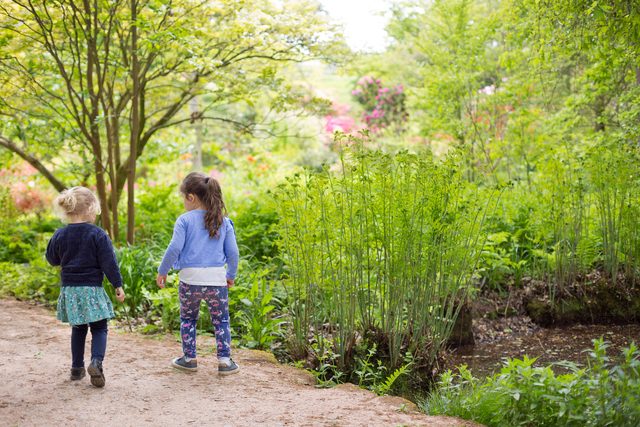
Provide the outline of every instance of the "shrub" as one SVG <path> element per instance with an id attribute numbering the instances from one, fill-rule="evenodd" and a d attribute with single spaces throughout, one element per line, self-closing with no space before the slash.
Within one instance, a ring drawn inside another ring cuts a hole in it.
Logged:
<path id="1" fill-rule="evenodd" d="M 8 262 L 4 262 L 0 263 L 0 292 L 13 295 L 20 299 L 41 301 L 49 305 L 56 304 L 60 291 L 59 268 L 50 266 L 43 255 L 32 259 L 30 263 L 19 264 Z M 48 238 L 41 237 L 35 247 L 44 253 Z"/>
<path id="2" fill-rule="evenodd" d="M 623 350 L 623 355 L 618 364 L 612 364 L 606 354 L 607 343 L 600 339 L 594 341 L 594 349 L 590 354 L 588 366 L 584 368 L 572 362 L 563 362 L 556 364 L 570 373 L 556 375 L 550 367 L 533 367 L 535 359 L 507 360 L 501 373 L 484 381 L 473 378 L 465 366 L 459 368 L 460 374 L 452 374 L 450 370 L 441 378 L 437 388 L 422 405 L 424 412 L 431 415 L 446 414 L 480 422 L 489 427 L 514 426 L 585 427 L 594 426 L 637 427 L 640 416 L 640 352 L 635 344 Z"/>
<path id="3" fill-rule="evenodd" d="M 336 141 L 343 144 L 342 169 L 338 174 L 330 171 L 297 175 L 273 193 L 280 219 L 281 243 L 290 272 L 288 281 L 291 297 L 292 323 L 291 352 L 295 358 L 306 358 L 309 354 L 319 359 L 328 354 L 337 354 L 335 365 L 340 369 L 347 369 L 357 337 L 373 335 L 384 347 L 393 371 L 397 366 L 402 353 L 409 351 L 424 364 L 431 365 L 443 348 L 451 332 L 457 313 L 456 298 L 463 297 L 480 250 L 482 217 L 492 197 L 480 198 L 479 193 L 459 175 L 455 157 L 438 164 L 427 152 L 417 155 L 406 152 L 390 155 L 364 148 L 364 139 L 350 136 L 346 142 L 343 134 L 336 133 Z M 318 342 L 315 348 L 310 345 L 309 337 Z"/>

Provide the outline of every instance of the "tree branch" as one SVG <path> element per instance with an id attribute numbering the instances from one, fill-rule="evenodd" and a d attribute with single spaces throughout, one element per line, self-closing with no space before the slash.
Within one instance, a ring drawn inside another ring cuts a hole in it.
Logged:
<path id="1" fill-rule="evenodd" d="M 15 153 L 21 157 L 44 175 L 47 179 L 54 187 L 57 191 L 61 192 L 68 187 L 59 180 L 37 159 L 24 151 L 14 143 L 10 140 L 0 135 L 0 146 L 1 146 Z"/>

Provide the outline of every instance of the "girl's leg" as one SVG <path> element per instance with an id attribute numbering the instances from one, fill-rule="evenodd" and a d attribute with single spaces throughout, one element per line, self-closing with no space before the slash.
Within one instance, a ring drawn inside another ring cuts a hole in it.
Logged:
<path id="1" fill-rule="evenodd" d="M 88 327 L 87 323 L 80 325 L 75 325 L 72 327 L 71 340 L 72 362 L 72 367 L 77 368 L 84 367 L 84 358 L 85 344 Z"/>
<path id="2" fill-rule="evenodd" d="M 196 359 L 196 330 L 199 313 L 199 309 L 202 298 L 202 286 L 190 285 L 180 282 L 179 289 L 179 293 L 181 328 L 182 345 L 185 356 L 190 359 Z"/>
<path id="3" fill-rule="evenodd" d="M 209 309 L 212 324 L 214 325 L 217 344 L 217 358 L 230 358 L 231 339 L 229 319 L 228 290 L 226 286 L 211 286 L 209 287 L 203 287 L 204 297 Z"/>
<path id="4" fill-rule="evenodd" d="M 98 321 L 90 323 L 89 325 L 91 329 L 92 338 L 91 345 L 91 356 L 92 360 L 97 360 L 102 362 L 104 358 L 106 350 L 107 339 L 108 329 L 108 319 L 103 319 Z"/>

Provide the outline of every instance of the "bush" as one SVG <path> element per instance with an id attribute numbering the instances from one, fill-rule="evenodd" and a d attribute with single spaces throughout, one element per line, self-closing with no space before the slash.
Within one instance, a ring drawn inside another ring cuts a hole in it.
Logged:
<path id="1" fill-rule="evenodd" d="M 33 259 L 29 263 L 19 264 L 8 262 L 0 262 L 0 292 L 7 294 L 13 295 L 18 298 L 26 300 L 35 300 L 43 302 L 49 305 L 54 305 L 57 301 L 60 291 L 59 268 L 50 266 L 43 254 Z M 49 236 L 40 238 L 34 250 L 38 249 L 43 253 Z"/>
<path id="2" fill-rule="evenodd" d="M 437 388 L 422 405 L 424 412 L 431 415 L 446 414 L 480 422 L 488 427 L 517 426 L 582 427 L 595 426 L 637 427 L 640 419 L 640 352 L 635 344 L 624 350 L 618 365 L 611 363 L 606 354 L 607 344 L 601 339 L 594 341 L 594 350 L 590 354 L 589 363 L 586 369 L 572 362 L 562 362 L 556 365 L 570 372 L 566 374 L 556 375 L 550 367 L 532 367 L 536 359 L 507 360 L 501 373 L 484 381 L 473 378 L 465 366 L 459 368 L 460 374 L 452 374 L 450 370 L 441 378 Z"/>
<path id="3" fill-rule="evenodd" d="M 149 304 L 147 298 L 145 297 L 144 290 L 151 291 L 158 289 L 156 280 L 157 274 L 157 267 L 160 261 L 153 253 L 143 246 L 125 246 L 121 248 L 115 248 L 115 252 L 123 282 L 126 297 L 125 302 L 128 308 L 128 313 L 131 317 L 135 317 L 147 311 Z M 121 315 L 122 303 L 118 302 L 115 296 L 115 290 L 105 277 L 103 284 L 114 305 L 114 309 Z"/>
<path id="4" fill-rule="evenodd" d="M 20 221 L 6 220 L 0 222 L 0 262 L 28 263 L 33 259 L 43 256 L 48 240 L 55 229 L 63 226 L 60 220 L 52 217 L 44 219 L 39 219 L 39 221 L 33 221 L 26 219 Z M 43 233 L 47 237 L 43 245 L 38 246 L 38 242 L 42 240 Z"/>
<path id="5" fill-rule="evenodd" d="M 292 335 L 289 341 L 292 358 L 303 359 L 312 356 L 320 360 L 327 354 L 337 355 L 334 365 L 341 369 L 349 369 L 358 337 L 372 336 L 371 341 L 385 344 L 379 348 L 393 371 L 398 368 L 403 354 L 408 351 L 421 362 L 415 365 L 430 366 L 443 349 L 457 316 L 455 300 L 464 295 L 480 250 L 482 218 L 493 198 L 480 196 L 479 191 L 461 177 L 455 157 L 439 163 L 426 152 L 416 155 L 405 151 L 391 155 L 365 148 L 365 141 L 336 133 L 336 142 L 342 145 L 342 171 L 300 174 L 279 187 L 274 196 L 280 219 L 281 246 L 290 272 L 288 283 L 292 304 Z M 310 337 L 318 344 L 312 348 Z"/>

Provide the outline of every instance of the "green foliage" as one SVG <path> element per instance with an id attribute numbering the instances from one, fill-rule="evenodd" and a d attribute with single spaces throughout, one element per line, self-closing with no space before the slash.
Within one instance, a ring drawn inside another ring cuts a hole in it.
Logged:
<path id="1" fill-rule="evenodd" d="M 154 183 L 154 185 L 146 184 L 143 190 L 138 192 L 136 203 L 136 214 L 137 238 L 144 242 L 144 246 L 151 246 L 156 256 L 161 256 L 171 239 L 173 231 L 174 224 L 178 216 L 184 212 L 184 208 L 179 194 L 178 185 L 174 184 L 169 184 L 165 185 Z M 126 218 L 122 217 L 120 223 L 126 223 Z"/>
<path id="2" fill-rule="evenodd" d="M 364 147 L 364 139 L 343 136 L 338 133 L 335 140 L 341 147 L 342 169 L 339 174 L 328 171 L 298 175 L 274 192 L 281 224 L 281 246 L 290 271 L 288 286 L 291 294 L 292 334 L 289 343 L 293 358 L 304 358 L 312 351 L 307 337 L 317 336 L 316 358 L 324 357 L 325 352 L 339 355 L 336 365 L 343 369 L 347 366 L 358 334 L 380 329 L 393 368 L 397 366 L 401 348 L 405 348 L 429 365 L 443 348 L 451 331 L 458 309 L 451 301 L 464 295 L 478 255 L 483 216 L 494 200 L 488 195 L 481 205 L 478 193 L 461 178 L 454 157 L 438 164 L 428 153 L 416 155 L 406 152 L 390 155 Z"/>
<path id="3" fill-rule="evenodd" d="M 243 318 L 247 332 L 244 336 L 248 348 L 264 349 L 268 348 L 274 344 L 274 340 L 279 337 L 279 332 L 280 326 L 284 321 L 277 318 L 273 318 L 273 311 L 276 307 L 270 303 L 279 301 L 274 300 L 272 292 L 265 277 L 268 271 L 265 270 L 256 272 L 253 278 L 248 295 L 240 300 L 244 306 L 242 313 Z"/>
<path id="4" fill-rule="evenodd" d="M 612 426 L 629 427 L 636 426 L 640 415 L 640 352 L 635 344 L 624 350 L 621 360 L 616 364 L 612 363 L 606 354 L 607 343 L 600 339 L 594 341 L 594 349 L 590 353 L 589 366 L 585 368 L 570 362 L 563 362 L 557 365 L 570 373 L 555 375 L 551 367 L 533 367 L 535 359 L 507 360 L 501 373 L 484 381 L 474 378 L 465 366 L 459 367 L 460 374 L 453 374 L 449 370 L 441 379 L 437 388 L 422 405 L 426 414 L 446 414 L 477 421 L 488 426 L 544 426 L 565 427 Z"/>
<path id="5" fill-rule="evenodd" d="M 233 219 L 238 241 L 240 246 L 241 256 L 253 256 L 257 262 L 268 262 L 278 256 L 278 250 L 276 242 L 278 238 L 277 227 L 278 221 L 277 212 L 272 200 L 266 196 L 258 196 L 248 200 L 240 206 L 233 207 L 236 213 Z"/>
<path id="6" fill-rule="evenodd" d="M 373 386 L 373 390 L 378 396 L 386 395 L 391 389 L 396 380 L 402 375 L 408 372 L 409 365 L 411 364 L 407 364 L 395 370 L 392 374 L 387 377 L 385 381 L 378 385 L 374 384 Z"/>
<path id="7" fill-rule="evenodd" d="M 34 252 L 38 252 L 43 255 L 33 257 L 28 263 L 22 264 L 17 264 L 13 262 L 2 262 L 0 269 L 0 292 L 13 295 L 20 299 L 41 301 L 49 305 L 55 304 L 59 296 L 60 290 L 59 268 L 50 266 L 44 257 L 44 251 L 50 234 L 44 236 L 40 236 L 35 247 L 30 249 Z"/>
<path id="8" fill-rule="evenodd" d="M 51 217 L 37 220 L 19 219 L 0 221 L 0 262 L 4 261 L 18 263 L 27 263 L 31 260 L 44 256 L 43 246 L 39 244 L 45 236 L 50 236 L 50 234 L 63 225 L 59 220 Z"/>
<path id="9" fill-rule="evenodd" d="M 27 224 L 22 224 L 18 223 L 14 225 L 4 228 L 0 234 L 0 261 L 20 263 L 28 263 L 31 257 L 30 252 L 35 243 L 37 232 Z"/>
<path id="10" fill-rule="evenodd" d="M 114 249 L 123 281 L 123 285 L 126 295 L 125 302 L 129 316 L 135 317 L 145 312 L 147 308 L 148 302 L 144 292 L 145 288 L 148 291 L 157 289 L 156 279 L 157 273 L 157 269 L 156 258 L 144 247 L 123 246 L 125 247 Z M 122 303 L 118 302 L 115 296 L 115 290 L 105 277 L 103 284 L 107 293 L 111 298 L 115 310 L 122 316 Z"/>
<path id="11" fill-rule="evenodd" d="M 311 372 L 316 379 L 318 388 L 330 388 L 345 382 L 344 379 L 345 373 L 337 364 L 340 357 L 340 354 L 330 353 L 326 352 L 323 346 L 319 346 L 317 342 L 310 345 L 312 350 L 317 356 L 318 364 Z"/>
<path id="12" fill-rule="evenodd" d="M 160 289 L 153 293 L 146 289 L 142 289 L 143 294 L 147 300 L 152 304 L 152 313 L 159 314 L 163 328 L 168 331 L 180 330 L 180 306 L 177 286 L 167 286 L 163 289 Z"/>

